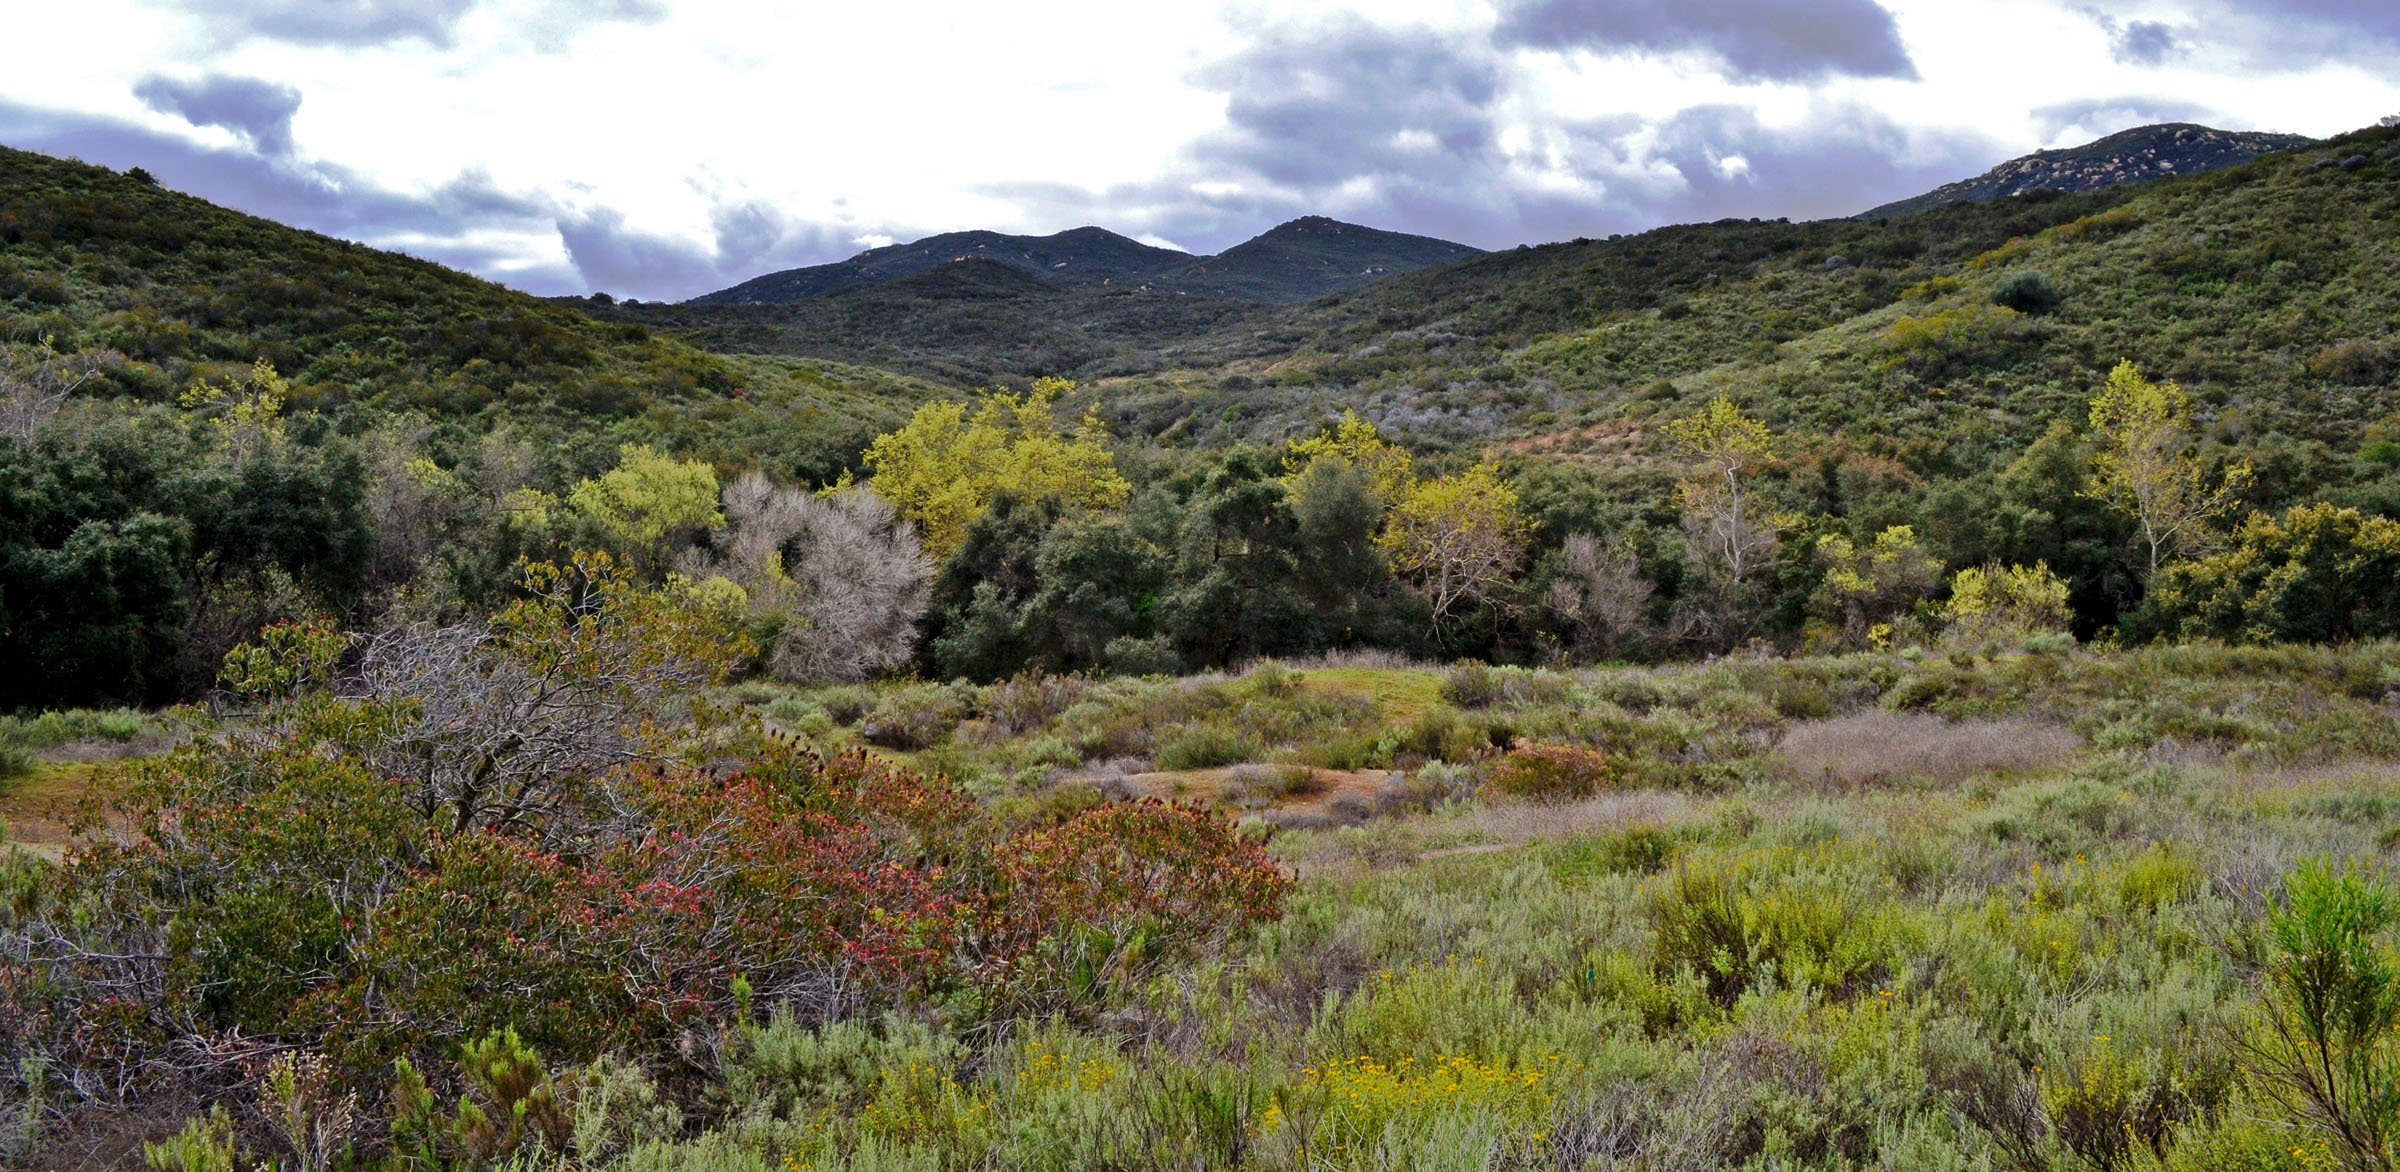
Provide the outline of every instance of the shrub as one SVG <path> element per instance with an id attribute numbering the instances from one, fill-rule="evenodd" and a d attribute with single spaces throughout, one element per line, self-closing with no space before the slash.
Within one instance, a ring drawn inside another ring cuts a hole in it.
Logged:
<path id="1" fill-rule="evenodd" d="M 1464 708 L 1481 708 L 1498 700 L 1499 690 L 1490 667 L 1478 661 L 1469 660 L 1450 665 L 1443 670 L 1440 694 L 1444 700 Z"/>
<path id="2" fill-rule="evenodd" d="M 1091 691 L 1090 681 L 1081 677 L 1025 673 L 988 688 L 982 707 L 984 715 L 999 731 L 1009 736 L 1020 736 L 1038 729 L 1055 720 Z"/>
<path id="3" fill-rule="evenodd" d="M 1443 672 L 1440 694 L 1443 699 L 1459 707 L 1472 709 L 1498 705 L 1514 707 L 1526 707 L 1564 702 L 1572 686 L 1567 677 L 1555 673 L 1512 666 L 1493 667 L 1471 660 L 1450 665 Z"/>
<path id="4" fill-rule="evenodd" d="M 925 749 L 947 738 L 970 711 L 973 688 L 963 685 L 928 684 L 909 687 L 889 693 L 860 723 L 860 735 L 871 744 L 901 750 Z"/>
<path id="5" fill-rule="evenodd" d="M 1993 303 L 2021 313 L 2037 315 L 2046 313 L 2057 307 L 2060 301 L 2060 295 L 2048 277 L 2040 272 L 2020 271 L 2005 276 L 1995 285 L 1992 297 Z"/>
<path id="6" fill-rule="evenodd" d="M 1981 832 L 1998 843 L 2025 842 L 2046 859 L 2061 859 L 2090 850 L 2100 842 L 2130 833 L 2133 819 L 2122 792 L 2085 778 L 2068 782 L 2021 786 L 2007 793 L 1975 821 Z"/>
<path id="7" fill-rule="evenodd" d="M 2391 1043 L 2400 1014 L 2400 965 L 2383 937 L 2400 915 L 2387 884 L 2350 864 L 2338 872 L 2324 860 L 2310 860 L 2286 877 L 2284 901 L 2269 916 L 2278 955 L 2268 973 L 2269 1000 L 2262 1039 L 2251 1048 L 2255 1071 L 2321 1135 L 2349 1168 L 2388 1168 L 2395 1124 L 2400 1118 L 2400 1059 Z"/>
<path id="8" fill-rule="evenodd" d="M 2324 347 L 2311 356 L 2306 364 L 2309 373 L 2319 378 L 2350 386 L 2376 386 L 2392 366 L 2394 349 L 2391 345 L 2352 337 Z"/>
<path id="9" fill-rule="evenodd" d="M 1177 730 L 1160 739 L 1155 758 L 1158 768 L 1165 770 L 1187 770 L 1208 768 L 1257 760 L 1261 750 L 1255 738 L 1246 732 L 1209 725 L 1197 725 Z"/>
<path id="10" fill-rule="evenodd" d="M 1691 974 L 1719 1006 L 1728 1006 L 1768 972 L 1785 985 L 1808 984 L 1838 997 L 1856 993 L 1861 982 L 1883 969 L 1895 954 L 1902 928 L 1885 879 L 1851 872 L 1837 857 L 1821 851 L 1743 852 L 1684 857 L 1646 885 L 1646 907 L 1654 930 L 1653 969 L 1662 977 Z"/>
<path id="11" fill-rule="evenodd" d="M 1515 798 L 1552 799 L 1588 796 L 1610 785 L 1611 776 L 1608 759 L 1601 752 L 1584 746 L 1542 743 L 1518 737 L 1509 751 L 1490 767 L 1485 784 L 1487 790 Z"/>
<path id="12" fill-rule="evenodd" d="M 2232 549 L 2195 560 L 2171 564 L 2163 570 L 2150 598 L 2160 627 L 2184 637 L 2256 642 L 2335 642 L 2400 635 L 2400 592 L 2391 588 L 2400 578 L 2400 522 L 2332 504 L 2296 507 L 2280 517 L 2256 513 L 2242 525 Z"/>
<path id="13" fill-rule="evenodd" d="M 1050 1001 L 1063 994 L 1090 995 L 1112 985 L 1129 987 L 1157 966 L 1239 933 L 1254 921 L 1277 918 L 1293 880 L 1256 845 L 1243 840 L 1231 823 L 1203 810 L 1148 799 L 1091 808 L 1058 827 L 1025 832 L 997 846 L 993 855 L 1001 890 L 985 947 L 995 952 L 993 973 L 1016 996 Z"/>
<path id="14" fill-rule="evenodd" d="M 1948 641 L 1957 646 L 1972 647 L 1996 641 L 2008 641 L 2065 630 L 2070 619 L 2068 584 L 2050 571 L 2047 563 L 2037 562 L 2034 566 L 1970 567 L 1958 571 L 1951 580 L 1949 597 L 1937 609 Z"/>

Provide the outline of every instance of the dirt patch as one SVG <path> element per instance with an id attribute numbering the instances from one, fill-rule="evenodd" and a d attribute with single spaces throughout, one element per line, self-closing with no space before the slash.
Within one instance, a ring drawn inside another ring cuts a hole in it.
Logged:
<path id="1" fill-rule="evenodd" d="M 55 858 L 71 842 L 69 824 L 75 805 L 104 782 L 107 773 L 100 761 L 76 761 L 39 766 L 31 773 L 15 780 L 0 797 L 0 820 L 6 820 L 6 841 Z"/>
<path id="2" fill-rule="evenodd" d="M 1617 419 L 1590 426 L 1540 433 L 1492 445 L 1487 453 L 1508 456 L 1582 462 L 1636 462 L 1643 434 L 1638 423 L 1627 419 Z"/>
<path id="3" fill-rule="evenodd" d="M 1126 795 L 1230 807 L 1268 814 L 1288 824 L 1316 817 L 1332 823 L 1361 822 L 1378 810 L 1382 793 L 1401 776 L 1393 771 L 1316 769 L 1295 765 L 1247 764 L 1207 769 L 1134 773 L 1113 779 Z"/>

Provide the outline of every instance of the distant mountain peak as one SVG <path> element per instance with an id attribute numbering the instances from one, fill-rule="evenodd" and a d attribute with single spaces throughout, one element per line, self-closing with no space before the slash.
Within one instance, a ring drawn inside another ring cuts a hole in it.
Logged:
<path id="1" fill-rule="evenodd" d="M 1102 227 L 1086 225 L 1045 236 L 1016 236 L 981 230 L 946 233 L 868 250 L 843 261 L 771 273 L 692 300 L 699 305 L 791 302 L 905 279 L 951 261 L 973 259 L 993 261 L 1060 286 L 1145 289 L 1267 302 L 1305 301 L 1395 274 L 1479 254 L 1480 250 L 1442 240 L 1351 224 L 1317 214 L 1293 219 L 1216 256 L 1204 257 L 1142 243 Z"/>
<path id="2" fill-rule="evenodd" d="M 2191 123 L 2164 123 L 2127 129 L 2077 147 L 2038 151 L 2000 164 L 1981 175 L 1939 187 L 1930 192 L 1870 209 L 1861 218 L 1888 218 L 1964 201 L 1980 201 L 2039 190 L 2090 191 L 2123 184 L 2200 173 L 2249 162 L 2261 155 L 2308 145 L 2315 140 L 2300 136 L 2247 131 L 2225 131 Z"/>

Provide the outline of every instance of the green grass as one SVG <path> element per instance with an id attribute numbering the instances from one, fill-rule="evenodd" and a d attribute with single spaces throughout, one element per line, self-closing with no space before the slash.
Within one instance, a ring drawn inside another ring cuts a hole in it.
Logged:
<path id="1" fill-rule="evenodd" d="M 1364 697 L 1389 722 L 1403 723 L 1423 717 L 1448 706 L 1441 698 L 1441 675 L 1429 670 L 1350 667 L 1313 668 L 1302 672 L 1302 686 L 1311 690 Z"/>

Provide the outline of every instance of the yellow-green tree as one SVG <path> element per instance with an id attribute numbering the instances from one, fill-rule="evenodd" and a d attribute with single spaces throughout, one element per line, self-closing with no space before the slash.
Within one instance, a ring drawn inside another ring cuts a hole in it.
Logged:
<path id="1" fill-rule="evenodd" d="M 1945 636 L 1953 643 L 1976 644 L 2066 631 L 2071 619 L 2068 584 L 2051 571 L 2045 562 L 2030 567 L 2018 565 L 1961 568 L 1952 578 L 1950 596 L 1936 611 L 1945 625 Z"/>
<path id="2" fill-rule="evenodd" d="M 269 361 L 260 358 L 246 380 L 229 379 L 221 385 L 201 381 L 179 396 L 179 405 L 206 418 L 221 447 L 237 462 L 280 442 L 286 432 L 282 414 L 289 397 L 289 384 Z"/>
<path id="3" fill-rule="evenodd" d="M 1880 638 L 1876 631 L 1907 610 L 1939 582 L 1941 565 L 1919 545 L 1912 526 L 1902 525 L 1885 528 L 1863 549 L 1846 536 L 1831 533 L 1821 538 L 1816 549 L 1827 570 L 1820 599 L 1842 619 L 1844 639 L 1853 647 L 1864 646 Z"/>
<path id="4" fill-rule="evenodd" d="M 1337 461 L 1358 470 L 1370 492 L 1387 508 L 1404 500 L 1417 480 L 1412 454 L 1384 439 L 1374 424 L 1360 418 L 1354 410 L 1347 410 L 1328 432 L 1292 441 L 1287 447 L 1284 458 L 1287 487 L 1297 487 L 1308 469 L 1321 461 Z"/>
<path id="5" fill-rule="evenodd" d="M 1715 563 L 1731 587 L 1741 587 L 1777 538 L 1773 518 L 1758 506 L 1750 482 L 1756 470 L 1770 459 L 1771 434 L 1765 424 L 1747 416 L 1727 398 L 1719 396 L 1696 415 L 1671 422 L 1666 430 L 1676 453 L 1689 467 L 1689 475 L 1679 486 L 1687 530 L 1702 561 Z"/>
<path id="6" fill-rule="evenodd" d="M 2135 518 L 2147 549 L 2147 581 L 2154 577 L 2168 554 L 2203 537 L 2210 520 L 2228 511 L 2253 474 L 2247 463 L 2235 463 L 2214 479 L 2191 452 L 2189 396 L 2174 382 L 2157 383 L 2145 378 L 2131 361 L 2122 361 L 2090 404 L 2089 421 L 2096 438 L 2094 483 L 2090 495 Z"/>
<path id="7" fill-rule="evenodd" d="M 1516 493 L 1490 464 L 1480 464 L 1459 474 L 1415 483 L 1395 506 L 1377 543 L 1394 566 L 1429 602 L 1437 630 L 1467 606 L 1490 600 L 1523 558 L 1530 531 Z"/>
<path id="8" fill-rule="evenodd" d="M 568 506 L 597 524 L 623 551 L 650 569 L 660 564 L 662 549 L 670 540 L 723 525 L 715 471 L 703 462 L 678 460 L 647 445 L 629 443 L 621 448 L 619 464 L 606 474 L 579 482 L 568 495 Z"/>
<path id="9" fill-rule="evenodd" d="M 937 559 L 946 558 L 963 543 L 969 529 L 1003 490 L 1034 499 L 1054 499 L 1077 509 L 1107 509 L 1122 504 L 1131 490 L 1106 447 L 1104 426 L 1095 413 L 1087 412 L 1071 434 L 1059 426 L 1052 412 L 1057 399 L 1075 388 L 1069 380 L 1044 378 L 1022 396 L 995 389 L 983 391 L 973 405 L 952 402 L 925 404 L 902 429 L 875 438 L 865 454 L 875 491 L 922 531 L 925 551 Z"/>
<path id="10" fill-rule="evenodd" d="M 1756 608 L 1751 604 L 1759 565 L 1775 550 L 1779 521 L 1757 498 L 1753 483 L 1756 472 L 1770 460 L 1772 437 L 1765 424 L 1749 417 L 1722 395 L 1694 415 L 1668 424 L 1665 430 L 1673 452 L 1686 466 L 1686 476 L 1678 485 L 1686 544 L 1693 569 L 1692 588 L 1678 603 L 1677 626 L 1687 635 L 1723 645 L 1738 641 L 1749 627 Z"/>

